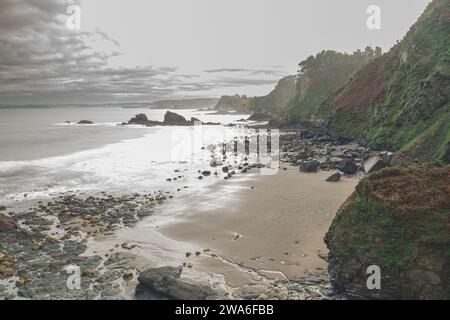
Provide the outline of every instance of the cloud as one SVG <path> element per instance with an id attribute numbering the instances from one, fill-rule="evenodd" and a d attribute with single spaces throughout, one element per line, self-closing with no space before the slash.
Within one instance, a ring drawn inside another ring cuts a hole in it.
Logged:
<path id="1" fill-rule="evenodd" d="M 237 68 L 226 68 L 212 69 L 204 70 L 204 72 L 209 73 L 245 73 L 251 75 L 258 75 L 263 74 L 268 75 L 279 76 L 285 74 L 279 70 L 279 67 L 275 66 L 274 65 L 273 69 L 263 69 L 259 70 L 255 69 Z"/>
<path id="2" fill-rule="evenodd" d="M 155 100 L 192 92 L 203 93 L 221 88 L 238 87 L 274 83 L 277 79 L 256 79 L 255 76 L 276 74 L 276 70 L 224 69 L 208 70 L 204 72 L 214 76 L 207 79 L 202 79 L 196 74 L 178 74 L 177 68 L 164 66 L 141 66 L 130 68 L 110 68 L 110 59 L 122 54 L 119 49 L 120 44 L 102 30 L 87 31 L 73 30 L 66 27 L 66 12 L 69 5 L 79 4 L 79 0 L 0 0 L 0 103 L 55 103 L 106 102 L 127 100 L 142 101 Z M 98 52 L 88 45 L 90 41 L 106 41 L 114 45 L 117 49 L 110 52 Z M 227 76 L 222 73 L 243 72 L 247 75 Z"/>

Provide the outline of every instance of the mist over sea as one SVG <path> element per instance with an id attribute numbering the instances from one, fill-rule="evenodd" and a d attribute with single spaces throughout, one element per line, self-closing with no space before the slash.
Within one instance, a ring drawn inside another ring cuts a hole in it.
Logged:
<path id="1" fill-rule="evenodd" d="M 120 126 L 136 114 L 145 112 L 149 119 L 162 121 L 166 110 L 158 109 L 107 107 L 72 107 L 0 108 L 0 203 L 4 204 L 25 199 L 46 197 L 63 192 L 106 192 L 117 193 L 128 192 L 175 191 L 186 186 L 194 190 L 219 179 L 213 177 L 199 184 L 197 171 L 206 169 L 211 158 L 209 150 L 200 148 L 209 144 L 220 143 L 225 139 L 231 139 L 244 133 L 251 133 L 251 129 L 221 126 L 181 127 L 156 127 Z M 219 122 L 223 124 L 229 124 L 246 117 L 245 115 L 214 115 L 207 111 L 190 110 L 174 110 L 187 118 L 195 117 L 204 122 Z M 91 120 L 93 125 L 76 125 L 79 120 Z M 194 129 L 201 132 L 194 134 Z M 173 181 L 167 182 L 170 177 Z"/>

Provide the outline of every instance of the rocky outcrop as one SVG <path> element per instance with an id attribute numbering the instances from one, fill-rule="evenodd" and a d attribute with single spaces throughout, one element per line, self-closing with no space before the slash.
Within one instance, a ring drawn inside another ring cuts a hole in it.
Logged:
<path id="1" fill-rule="evenodd" d="M 85 125 L 94 124 L 94 122 L 87 120 L 82 120 L 77 123 L 78 124 L 83 124 Z"/>
<path id="2" fill-rule="evenodd" d="M 325 238 L 329 251 L 329 271 L 332 283 L 335 289 L 353 297 L 393 299 L 450 299 L 450 184 L 450 166 L 430 165 L 401 168 L 387 168 L 367 176 L 360 182 L 355 191 L 340 208 Z M 367 268 L 374 265 L 379 266 L 381 274 L 381 289 L 369 290 L 367 286 L 368 277 Z"/>
<path id="3" fill-rule="evenodd" d="M 181 279 L 182 267 L 168 267 L 153 268 L 149 268 L 142 271 L 139 275 L 138 279 L 139 283 L 136 292 L 136 296 L 141 299 L 150 298 L 165 298 L 173 300 L 198 300 L 213 299 L 217 297 L 217 293 L 209 287 L 199 285 L 187 282 Z"/>
<path id="4" fill-rule="evenodd" d="M 192 117 L 189 121 L 184 117 L 176 113 L 170 111 L 166 111 L 163 122 L 157 121 L 149 120 L 146 115 L 142 113 L 137 115 L 131 119 L 125 124 L 132 125 L 141 125 L 150 127 L 153 126 L 192 126 L 195 124 L 216 125 L 219 123 L 202 123 L 199 119 Z"/>
<path id="5" fill-rule="evenodd" d="M 219 100 L 215 107 L 213 109 L 217 111 L 232 111 L 242 113 L 250 113 L 250 109 L 249 108 L 251 100 L 251 99 L 244 95 L 243 96 L 237 95 L 233 95 L 235 96 L 222 96 Z"/>
<path id="6" fill-rule="evenodd" d="M 148 119 L 146 115 L 142 113 L 138 114 L 134 117 L 129 120 L 128 123 L 129 124 L 143 125 L 147 125 L 148 123 Z"/>

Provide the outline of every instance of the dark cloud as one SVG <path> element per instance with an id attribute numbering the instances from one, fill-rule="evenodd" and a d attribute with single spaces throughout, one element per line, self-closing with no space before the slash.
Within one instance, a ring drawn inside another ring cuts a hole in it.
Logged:
<path id="1" fill-rule="evenodd" d="M 108 53 L 95 51 L 88 44 L 88 40 L 107 41 L 119 48 L 119 43 L 100 30 L 87 32 L 66 28 L 67 8 L 72 4 L 79 4 L 79 1 L 63 0 L 0 0 L 0 103 L 66 103 L 89 102 L 107 102 L 119 100 L 142 101 L 166 98 L 185 92 L 201 92 L 221 88 L 274 83 L 276 79 L 268 80 L 246 79 L 242 77 L 217 77 L 210 81 L 201 80 L 197 75 L 177 74 L 177 69 L 172 67 L 143 66 L 131 68 L 109 68 L 109 58 L 123 54 L 118 51 Z M 275 70 L 223 69 L 205 71 L 209 73 L 232 72 L 246 72 L 250 78 L 256 75 L 275 75 Z"/>

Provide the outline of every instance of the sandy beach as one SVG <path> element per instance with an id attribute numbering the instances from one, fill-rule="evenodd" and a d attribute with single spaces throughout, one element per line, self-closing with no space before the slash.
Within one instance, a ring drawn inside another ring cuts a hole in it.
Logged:
<path id="1" fill-rule="evenodd" d="M 178 207 L 176 201 L 171 202 L 168 209 L 182 213 L 169 223 L 160 227 L 159 231 L 169 238 L 186 243 L 191 243 L 206 251 L 196 258 L 194 254 L 185 260 L 192 262 L 196 270 L 216 273 L 224 275 L 228 285 L 234 287 L 253 282 L 258 275 L 267 278 L 280 279 L 285 278 L 294 279 L 312 275 L 327 277 L 327 263 L 318 255 L 327 252 L 322 238 L 327 231 L 338 208 L 353 191 L 357 182 L 357 178 L 345 178 L 336 183 L 324 182 L 331 173 L 323 172 L 310 174 L 298 172 L 297 167 L 286 167 L 286 170 L 279 170 L 278 174 L 271 176 L 256 175 L 249 177 L 235 177 L 226 183 L 231 192 L 222 194 L 217 190 L 225 187 L 220 184 L 205 191 L 203 195 L 195 195 L 188 199 L 182 199 L 185 204 Z"/>

